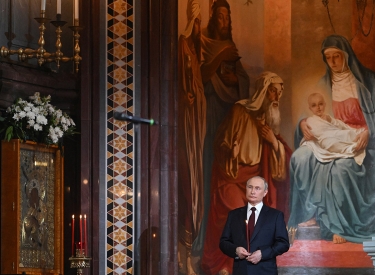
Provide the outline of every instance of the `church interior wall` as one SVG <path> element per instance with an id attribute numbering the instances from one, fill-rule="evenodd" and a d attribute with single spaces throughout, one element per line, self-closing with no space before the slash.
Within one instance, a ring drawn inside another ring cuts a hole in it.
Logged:
<path id="1" fill-rule="evenodd" d="M 142 269 L 143 274 L 175 274 L 178 269 L 176 190 L 178 179 L 176 159 L 176 137 L 177 121 L 176 98 L 177 41 L 186 24 L 186 0 L 172 1 L 153 0 L 140 2 L 120 0 L 96 1 L 82 0 L 81 9 L 92 11 L 82 16 L 85 29 L 81 38 L 82 61 L 79 74 L 73 74 L 71 64 L 64 64 L 60 73 L 50 64 L 45 68 L 40 68 L 35 64 L 20 64 L 14 59 L 0 58 L 0 108 L 2 112 L 19 96 L 26 97 L 38 91 L 46 95 L 51 94 L 53 102 L 77 120 L 81 131 L 80 136 L 66 143 L 66 191 L 71 190 L 66 194 L 65 225 L 64 230 L 70 233 L 70 216 L 77 211 L 86 211 L 90 213 L 92 220 L 89 236 L 92 241 L 91 251 L 94 258 L 90 274 L 137 274 L 136 266 Z M 357 4 L 362 1 L 346 0 L 329 2 L 330 20 L 322 1 L 277 0 L 249 1 L 249 5 L 232 0 L 228 0 L 238 17 L 234 20 L 233 34 L 246 69 L 253 81 L 260 71 L 269 70 L 277 72 L 285 80 L 285 91 L 281 101 L 283 120 L 282 134 L 289 145 L 293 147 L 293 132 L 298 120 L 306 114 L 305 98 L 325 71 L 320 51 L 321 41 L 328 35 L 336 32 L 352 40 L 352 45 L 362 63 L 374 71 L 375 41 L 371 10 L 368 6 L 362 18 L 364 32 L 371 31 L 367 37 L 358 32 Z M 160 123 L 152 127 L 117 121 L 113 117 L 113 111 L 128 112 L 141 116 L 155 118 Z M 9 45 L 6 35 L 9 16 L 5 13 L 11 0 L 0 0 L 0 46 Z M 211 1 L 202 1 L 202 26 L 207 25 Z M 32 29 L 32 36 L 38 36 L 32 15 L 19 19 Z M 49 47 L 53 47 L 54 36 L 50 27 L 48 31 Z M 67 233 L 65 259 L 69 257 L 70 238 Z M 63 45 L 69 45 L 72 39 L 64 36 Z M 139 82 L 134 82 L 134 72 L 140 73 Z M 62 9 L 71 14 L 71 5 Z M 55 1 L 47 1 L 53 10 Z M 69 264 L 66 260 L 64 269 L 69 270 Z M 104 186 L 98 186 L 99 176 Z M 99 240 L 100 236 L 106 236 L 106 241 Z M 104 231 L 99 237 L 99 227 Z M 90 184 L 82 184 L 86 178 Z M 21 24 L 16 26 L 18 32 L 21 28 Z M 12 1 L 20 6 L 21 1 Z M 39 10 L 35 5 L 30 10 Z M 100 156 L 98 150 L 101 145 L 102 150 Z M 139 259 L 148 259 L 140 263 Z M 99 200 L 105 201 L 100 206 Z"/>

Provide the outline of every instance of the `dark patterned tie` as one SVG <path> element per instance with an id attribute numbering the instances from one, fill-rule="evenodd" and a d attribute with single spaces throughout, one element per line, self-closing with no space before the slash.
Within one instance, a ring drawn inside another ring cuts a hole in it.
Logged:
<path id="1" fill-rule="evenodd" d="M 255 224 L 255 213 L 256 209 L 257 208 L 253 207 L 251 209 L 252 212 L 249 218 L 248 224 L 249 226 L 248 225 L 249 235 L 249 242 L 251 239 L 251 237 L 254 230 Z"/>

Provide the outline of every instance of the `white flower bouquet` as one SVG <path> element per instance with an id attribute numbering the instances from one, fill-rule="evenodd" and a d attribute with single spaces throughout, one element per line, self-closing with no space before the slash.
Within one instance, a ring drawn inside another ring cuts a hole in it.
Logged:
<path id="1" fill-rule="evenodd" d="M 31 101 L 27 101 L 20 98 L 12 105 L 8 107 L 4 116 L 0 117 L 0 133 L 4 140 L 9 140 L 15 138 L 34 141 L 40 143 L 44 143 L 48 145 L 53 144 L 61 144 L 63 137 L 76 134 L 74 121 L 65 113 L 50 104 L 51 96 L 41 97 L 37 91 L 34 95 L 29 97 Z"/>

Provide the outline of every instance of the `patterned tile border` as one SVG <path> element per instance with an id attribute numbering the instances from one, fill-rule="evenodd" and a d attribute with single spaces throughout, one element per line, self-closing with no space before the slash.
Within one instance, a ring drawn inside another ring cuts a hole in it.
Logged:
<path id="1" fill-rule="evenodd" d="M 133 252 L 133 138 L 133 127 L 131 123 L 114 120 L 113 111 L 122 112 L 128 111 L 133 114 L 133 6 L 133 0 L 108 0 L 107 11 L 107 56 L 106 60 L 107 68 L 107 172 L 106 180 L 107 184 L 107 206 L 106 221 L 107 225 L 106 232 L 107 237 L 106 246 L 106 274 L 117 275 L 125 275 L 132 274 L 133 268 L 132 264 Z"/>

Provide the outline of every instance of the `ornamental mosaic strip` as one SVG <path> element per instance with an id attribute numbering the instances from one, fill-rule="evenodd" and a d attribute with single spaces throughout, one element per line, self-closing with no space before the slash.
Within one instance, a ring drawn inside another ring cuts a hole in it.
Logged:
<path id="1" fill-rule="evenodd" d="M 133 1 L 117 0 L 108 0 L 107 13 L 107 105 L 107 200 L 107 213 L 106 217 L 107 227 L 107 265 L 106 274 L 115 275 L 127 275 L 133 273 L 132 259 L 133 255 L 133 137 L 133 127 L 131 123 L 116 120 L 112 117 L 114 112 L 128 112 L 133 113 Z"/>

